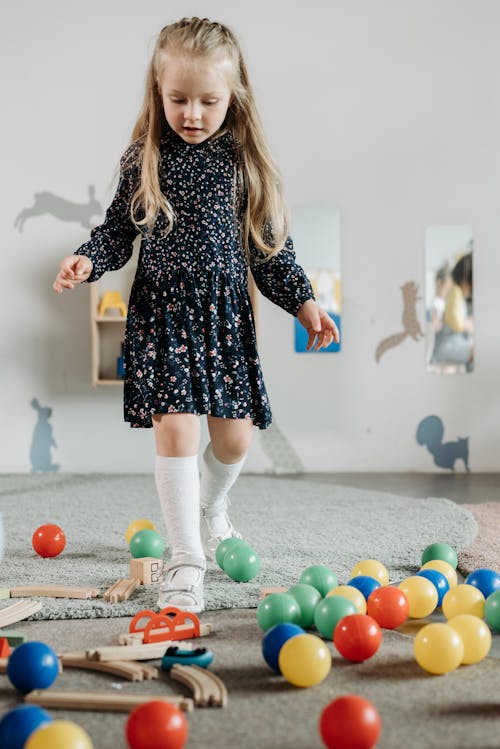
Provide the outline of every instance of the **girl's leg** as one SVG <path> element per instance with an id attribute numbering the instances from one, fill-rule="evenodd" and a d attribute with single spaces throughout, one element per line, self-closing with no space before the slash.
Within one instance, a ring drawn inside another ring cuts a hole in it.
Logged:
<path id="1" fill-rule="evenodd" d="M 201 534 L 204 551 L 207 559 L 213 559 L 218 545 L 225 537 L 242 537 L 234 528 L 227 514 L 227 508 L 229 501 L 227 494 L 235 482 L 242 468 L 253 435 L 253 421 L 245 419 L 231 419 L 208 416 L 207 421 L 211 440 L 203 454 L 200 490 L 201 516 Z"/>
<path id="2" fill-rule="evenodd" d="M 199 487 L 198 454 L 200 434 L 200 423 L 198 415 L 184 413 L 154 415 L 153 420 L 156 448 L 155 479 L 171 551 L 171 558 L 160 591 L 158 606 L 162 608 L 172 605 L 191 612 L 197 612 L 203 610 L 203 580 L 206 563 L 200 536 L 199 519 Z"/>

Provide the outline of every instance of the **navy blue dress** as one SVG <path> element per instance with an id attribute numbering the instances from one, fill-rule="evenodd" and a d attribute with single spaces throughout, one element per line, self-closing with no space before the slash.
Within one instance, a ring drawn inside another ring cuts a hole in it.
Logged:
<path id="1" fill-rule="evenodd" d="M 231 133 L 226 131 L 200 143 L 188 144 L 170 128 L 161 136 L 159 169 L 160 187 L 174 209 L 176 222 L 172 231 L 165 236 L 166 218 L 161 212 L 151 235 L 142 234 L 138 266 L 130 294 L 125 339 L 124 419 L 133 427 L 152 427 L 152 413 L 184 412 L 250 420 L 263 430 L 271 423 L 271 411 L 258 356 L 253 314 L 248 291 L 248 265 L 239 234 L 235 172 L 238 150 Z M 139 181 L 138 143 L 131 145 L 121 158 L 119 185 L 102 224 L 92 229 L 89 240 L 75 251 L 92 259 L 93 270 L 88 282 L 96 281 L 104 272 L 121 268 L 131 256 L 133 242 L 138 233 L 129 216 L 130 199 Z M 260 252 L 252 246 L 250 268 L 258 288 L 269 299 L 294 316 L 306 299 L 314 298 L 311 286 L 301 266 L 296 263 L 292 239 L 288 237 L 284 249 L 266 263 L 258 263 Z"/>

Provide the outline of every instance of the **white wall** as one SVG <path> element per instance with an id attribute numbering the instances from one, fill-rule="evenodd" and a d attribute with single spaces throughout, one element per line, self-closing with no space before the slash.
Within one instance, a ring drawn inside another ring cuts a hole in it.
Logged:
<path id="1" fill-rule="evenodd" d="M 444 420 L 446 441 L 470 435 L 471 469 L 478 471 L 499 470 L 500 426 L 498 305 L 500 269 L 500 92 L 497 84 L 500 65 L 500 3 L 490 0 L 314 0 L 297 7 L 283 0 L 170 2 L 119 0 L 75 2 L 22 0 L 3 6 L 1 24 L 3 169 L 2 194 L 3 258 L 0 380 L 2 433 L 1 472 L 30 471 L 29 451 L 36 415 L 29 403 L 34 396 L 54 410 L 51 421 L 58 445 L 52 456 L 64 471 L 149 471 L 153 462 L 152 430 L 133 430 L 123 423 L 120 389 L 91 389 L 89 373 L 88 287 L 58 297 L 50 288 L 60 259 L 88 238 L 86 229 L 45 215 L 29 220 L 20 234 L 13 224 L 15 216 L 32 202 L 34 193 L 46 190 L 76 202 L 86 202 L 88 185 L 94 184 L 104 208 L 112 196 L 110 181 L 120 155 L 125 148 L 141 102 L 145 69 L 161 26 L 185 15 L 201 15 L 230 24 L 241 39 L 271 147 L 284 175 L 288 204 L 331 203 L 342 213 L 343 349 L 339 355 L 298 355 L 293 352 L 293 326 L 286 314 L 263 299 L 260 309 L 260 351 L 275 419 L 308 470 L 433 470 L 432 458 L 414 439 L 419 420 L 434 412 Z M 406 341 L 375 364 L 374 349 L 383 337 L 400 329 L 401 284 L 414 279 L 424 291 L 425 231 L 431 224 L 471 224 L 475 235 L 476 370 L 468 376 L 443 377 L 424 373 L 424 342 Z M 247 461 L 247 470 L 269 470 L 270 463 L 257 436 Z"/>

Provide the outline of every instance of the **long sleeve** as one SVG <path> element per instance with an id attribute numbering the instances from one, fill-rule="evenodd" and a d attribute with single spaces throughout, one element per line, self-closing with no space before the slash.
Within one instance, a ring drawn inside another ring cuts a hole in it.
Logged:
<path id="1" fill-rule="evenodd" d="M 122 156 L 120 162 L 120 173 L 119 182 L 113 199 L 106 212 L 104 221 L 99 225 L 93 228 L 90 233 L 90 239 L 78 248 L 74 254 L 83 255 L 89 257 L 93 264 L 93 270 L 87 282 L 97 281 L 104 272 L 119 269 L 130 259 L 133 249 L 133 241 L 139 232 L 130 219 L 130 201 L 137 184 L 138 174 L 138 168 L 132 157 L 135 152 L 136 147 L 133 143 Z"/>
<path id="2" fill-rule="evenodd" d="M 250 269 L 257 286 L 263 295 L 289 313 L 295 316 L 303 303 L 309 299 L 314 299 L 312 287 L 302 267 L 297 263 L 292 238 L 288 236 L 283 249 L 266 262 L 257 262 L 266 256 L 250 242 L 251 259 L 250 264 Z"/>

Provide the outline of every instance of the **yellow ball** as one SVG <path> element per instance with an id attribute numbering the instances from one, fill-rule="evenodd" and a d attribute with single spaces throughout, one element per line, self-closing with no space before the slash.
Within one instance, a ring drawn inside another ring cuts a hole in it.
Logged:
<path id="1" fill-rule="evenodd" d="M 26 743 L 23 749 L 93 749 L 93 745 L 87 733 L 78 725 L 70 721 L 56 720 L 52 722 L 44 725 L 31 734 Z"/>
<path id="2" fill-rule="evenodd" d="M 332 660 L 331 654 L 327 646 L 321 638 L 312 634 L 299 634 L 286 641 L 279 652 L 278 663 L 282 674 L 287 681 L 297 687 L 309 687 L 318 684 L 324 680 L 330 671 Z"/>
<path id="3" fill-rule="evenodd" d="M 448 625 L 457 631 L 462 639 L 464 648 L 464 654 L 462 660 L 462 664 L 472 664 L 480 661 L 487 656 L 490 650 L 492 642 L 492 636 L 489 628 L 483 620 L 475 616 L 468 614 L 460 614 L 449 619 Z"/>
<path id="4" fill-rule="evenodd" d="M 455 629 L 447 624 L 441 623 L 432 623 L 425 626 L 419 631 L 414 640 L 414 652 L 417 663 L 425 670 L 433 674 L 440 675 L 456 669 L 461 663 L 464 655 L 464 645 L 461 637 Z"/>
<path id="5" fill-rule="evenodd" d="M 134 534 L 140 530 L 147 529 L 151 529 L 157 531 L 157 529 L 154 524 L 149 520 L 144 518 L 140 518 L 133 521 L 128 527 L 126 531 L 126 539 L 128 546 Z"/>
<path id="6" fill-rule="evenodd" d="M 409 618 L 424 618 L 430 615 L 436 609 L 438 601 L 438 594 L 435 586 L 426 578 L 419 576 L 410 576 L 401 582 L 397 587 L 407 595 L 409 606 Z"/>
<path id="7" fill-rule="evenodd" d="M 449 590 L 445 595 L 442 602 L 442 609 L 443 613 L 448 620 L 451 618 L 460 614 L 469 614 L 483 619 L 484 615 L 485 598 L 482 592 L 474 586 L 467 584 L 460 584 Z"/>
<path id="8" fill-rule="evenodd" d="M 387 569 L 380 561 L 372 559 L 366 559 L 357 563 L 351 572 L 350 578 L 353 578 L 359 575 L 363 575 L 372 577 L 377 580 L 380 584 L 382 586 L 388 585 L 389 581 L 389 574 Z"/>
<path id="9" fill-rule="evenodd" d="M 345 585 L 340 585 L 328 592 L 326 597 L 337 595 L 339 595 L 351 601 L 356 608 L 358 614 L 365 614 L 367 609 L 366 601 L 362 593 L 358 589 L 353 586 Z"/>
<path id="10" fill-rule="evenodd" d="M 447 562 L 442 560 L 436 559 L 437 560 L 432 560 L 424 564 L 420 569 L 434 569 L 444 574 L 448 581 L 450 589 L 456 586 L 458 581 L 458 577 L 455 569 Z"/>

